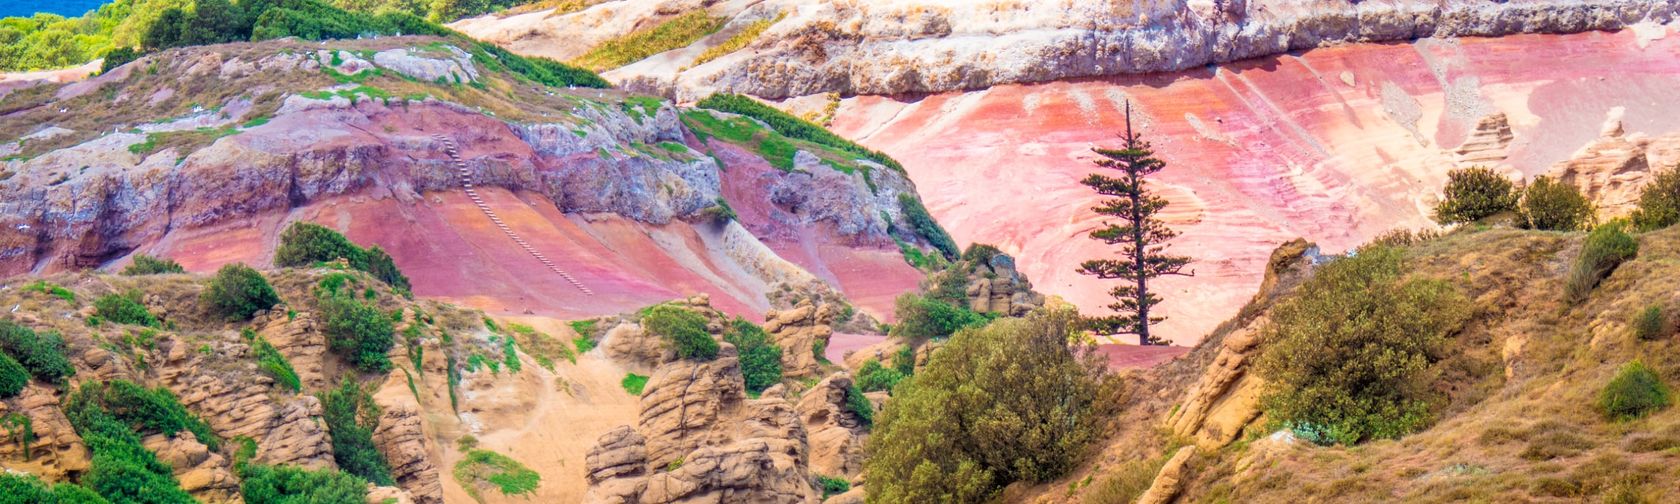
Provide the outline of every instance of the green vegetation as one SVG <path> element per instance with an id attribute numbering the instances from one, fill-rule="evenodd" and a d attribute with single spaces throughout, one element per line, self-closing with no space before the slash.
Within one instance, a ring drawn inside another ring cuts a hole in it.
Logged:
<path id="1" fill-rule="evenodd" d="M 465 457 L 455 465 L 453 473 L 456 480 L 476 501 L 484 501 L 479 493 L 480 487 L 487 486 L 498 489 L 503 495 L 512 496 L 533 494 L 540 484 L 540 475 L 519 462 L 496 452 L 480 449 L 475 449 L 467 452 Z"/>
<path id="2" fill-rule="evenodd" d="M 122 294 L 113 293 L 98 298 L 95 302 L 96 314 L 105 320 L 118 323 L 155 327 L 159 325 L 158 321 L 140 301 L 142 294 L 137 290 L 131 290 Z"/>
<path id="3" fill-rule="evenodd" d="M 1653 412 L 1666 408 L 1672 402 L 1670 390 L 1656 373 L 1640 361 L 1635 360 L 1619 368 L 1615 376 L 1602 391 L 1599 400 L 1599 407 L 1606 418 L 1623 421 L 1641 418 Z"/>
<path id="4" fill-rule="evenodd" d="M 284 388 L 293 392 L 301 391 L 301 381 L 295 370 L 286 358 L 264 338 L 257 334 L 248 327 L 241 331 L 242 338 L 249 344 L 258 363 L 258 368 L 273 379 Z"/>
<path id="5" fill-rule="evenodd" d="M 372 439 L 372 434 L 377 428 L 380 410 L 368 392 L 349 376 L 345 376 L 338 387 L 321 392 L 318 396 L 324 408 L 323 416 L 330 436 L 335 460 L 341 470 L 381 486 L 389 486 L 394 484 L 384 455 L 379 452 Z"/>
<path id="6" fill-rule="evenodd" d="M 247 320 L 258 311 L 270 309 L 281 301 L 277 294 L 261 273 L 241 263 L 227 264 L 220 268 L 201 295 L 200 303 L 210 308 L 212 312 L 233 320 Z"/>
<path id="7" fill-rule="evenodd" d="M 628 373 L 621 381 L 621 385 L 628 394 L 640 397 L 650 377 L 632 373 Z"/>
<path id="8" fill-rule="evenodd" d="M 118 1 L 103 6 L 80 17 L 68 18 L 54 14 L 38 13 L 30 17 L 8 17 L 0 20 L 0 71 L 12 72 L 58 68 L 74 66 L 96 59 L 112 49 L 112 30 L 128 14 L 129 1 Z"/>
<path id="9" fill-rule="evenodd" d="M 578 354 L 586 353 L 593 349 L 597 344 L 595 337 L 595 333 L 598 321 L 594 319 L 580 320 L 571 322 L 570 325 L 579 336 L 573 340 L 573 342 Z"/>
<path id="10" fill-rule="evenodd" d="M 691 11 L 646 29 L 639 30 L 604 41 L 570 63 L 590 70 L 599 71 L 620 67 L 662 52 L 687 46 L 699 39 L 718 31 L 727 22 L 727 18 L 711 16 L 704 9 Z"/>
<path id="11" fill-rule="evenodd" d="M 1100 439 L 1119 401 L 1119 381 L 1108 374 L 1106 361 L 1097 352 L 1075 352 L 1068 344 L 1080 325 L 1078 314 L 1066 311 L 1039 310 L 1026 317 L 1000 320 L 982 329 L 961 331 L 939 350 L 914 379 L 899 386 L 890 406 L 883 410 L 868 441 L 864 471 L 872 503 L 987 502 L 1004 486 L 1017 481 L 1042 482 L 1061 476 L 1078 464 L 1092 443 Z"/>
<path id="12" fill-rule="evenodd" d="M 368 490 L 366 481 L 350 474 L 332 469 L 312 470 L 289 466 L 272 466 L 253 464 L 244 464 L 239 467 L 241 497 L 248 504 L 365 504 Z"/>
<path id="13" fill-rule="evenodd" d="M 28 328 L 8 320 L 0 320 L 0 349 L 14 358 L 37 379 L 48 384 L 61 385 L 65 383 L 65 379 L 75 374 L 75 369 L 65 354 L 65 342 L 57 332 L 38 333 Z"/>
<path id="14" fill-rule="evenodd" d="M 666 340 L 678 354 L 679 358 L 701 360 L 715 359 L 720 347 L 706 330 L 706 318 L 699 313 L 672 305 L 658 305 L 650 308 L 642 318 L 641 324 L 649 332 Z"/>
<path id="15" fill-rule="evenodd" d="M 817 481 L 817 486 L 822 492 L 823 498 L 825 499 L 831 496 L 841 494 L 849 491 L 851 487 L 850 482 L 843 478 L 826 476 L 820 474 L 815 477 Z"/>
<path id="16" fill-rule="evenodd" d="M 1592 205 L 1574 186 L 1558 181 L 1546 176 L 1538 176 L 1524 190 L 1518 205 L 1518 213 L 1523 226 L 1532 229 L 1562 231 L 1571 231 L 1580 229 L 1590 224 L 1594 211 Z"/>
<path id="17" fill-rule="evenodd" d="M 513 336 L 503 338 L 503 358 L 504 364 L 511 373 L 516 373 L 522 370 L 522 365 L 518 357 L 517 345 Z"/>
<path id="18" fill-rule="evenodd" d="M 893 368 L 883 367 L 877 359 L 870 359 L 863 364 L 858 371 L 856 383 L 863 392 L 884 391 L 889 391 L 901 381 L 909 376 Z"/>
<path id="19" fill-rule="evenodd" d="M 759 36 L 771 26 L 786 17 L 786 13 L 779 13 L 774 19 L 762 19 L 752 22 L 725 41 L 704 51 L 692 62 L 690 66 L 698 66 L 723 56 L 737 51 L 757 40 Z"/>
<path id="20" fill-rule="evenodd" d="M 143 254 L 135 254 L 132 259 L 132 263 L 123 270 L 121 274 L 127 276 L 176 273 L 185 273 L 184 269 L 178 262 L 165 258 L 158 258 Z"/>
<path id="21" fill-rule="evenodd" d="M 991 319 L 988 315 L 977 313 L 964 306 L 954 305 L 940 299 L 932 292 L 926 295 L 907 293 L 898 297 L 895 303 L 895 316 L 898 321 L 891 331 L 892 336 L 918 341 L 933 339 L 943 339 L 963 329 L 981 326 L 985 324 Z"/>
<path id="22" fill-rule="evenodd" d="M 27 386 L 31 375 L 20 363 L 9 355 L 0 354 L 0 399 L 7 399 L 17 396 Z"/>
<path id="23" fill-rule="evenodd" d="M 49 487 L 34 476 L 23 473 L 8 473 L 0 473 L 0 502 L 11 504 L 109 504 L 107 500 L 85 487 L 72 483 L 58 483 Z"/>
<path id="24" fill-rule="evenodd" d="M 363 371 L 383 373 L 389 371 L 392 365 L 387 353 L 394 344 L 394 330 L 390 318 L 372 305 L 366 304 L 345 293 L 324 292 L 318 292 L 317 303 L 322 332 L 327 336 L 330 350 Z"/>
<path id="25" fill-rule="evenodd" d="M 714 94 L 696 103 L 697 107 L 721 111 L 749 117 L 762 121 L 778 134 L 791 138 L 804 140 L 854 154 L 888 167 L 902 174 L 904 168 L 896 161 L 882 153 L 868 149 L 837 135 L 818 125 L 783 112 L 746 96 L 730 94 Z"/>
<path id="26" fill-rule="evenodd" d="M 1668 227 L 1680 221 L 1680 167 L 1673 167 L 1656 171 L 1652 181 L 1642 188 L 1637 207 L 1631 215 L 1633 226 L 1642 231 L 1650 231 Z"/>
<path id="27" fill-rule="evenodd" d="M 701 211 L 700 215 L 704 218 L 718 222 L 728 223 L 726 222 L 737 220 L 738 216 L 725 199 L 721 196 L 715 199 L 715 205 L 706 208 Z"/>
<path id="28" fill-rule="evenodd" d="M 1626 222 L 1616 221 L 1595 228 L 1588 235 L 1569 273 L 1565 287 L 1566 296 L 1572 302 L 1578 302 L 1585 299 L 1596 286 L 1620 264 L 1635 257 L 1638 251 L 1638 242 L 1624 230 Z"/>
<path id="29" fill-rule="evenodd" d="M 1513 184 L 1509 179 L 1488 168 L 1478 166 L 1448 171 L 1449 180 L 1441 200 L 1434 209 L 1434 219 L 1442 224 L 1471 223 L 1503 212 L 1516 211 L 1518 196 Z"/>
<path id="30" fill-rule="evenodd" d="M 343 259 L 354 269 L 367 272 L 396 290 L 407 295 L 411 288 L 408 278 L 399 270 L 390 256 L 378 246 L 364 249 L 356 245 L 338 232 L 317 224 L 299 221 L 292 224 L 281 234 L 280 243 L 275 252 L 275 265 L 282 267 L 301 267 L 318 263 L 331 262 Z"/>
<path id="31" fill-rule="evenodd" d="M 1268 345 L 1256 367 L 1266 381 L 1260 404 L 1273 423 L 1295 430 L 1298 437 L 1324 444 L 1354 444 L 1369 439 L 1396 438 L 1426 426 L 1432 421 L 1431 403 L 1438 397 L 1430 382 L 1431 365 L 1440 358 L 1447 336 L 1458 330 L 1471 314 L 1470 301 L 1445 281 L 1426 279 L 1403 280 L 1406 269 L 1402 249 L 1369 245 L 1352 256 L 1331 261 L 1323 266 L 1299 288 L 1296 295 L 1273 309 L 1271 321 L 1260 330 Z"/>
<path id="32" fill-rule="evenodd" d="M 781 361 L 782 349 L 772 341 L 764 330 L 757 325 L 737 317 L 732 321 L 730 331 L 724 335 L 724 340 L 736 346 L 739 352 L 739 360 L 747 391 L 756 394 L 781 381 L 783 371 Z"/>
<path id="33" fill-rule="evenodd" d="M 128 381 L 116 380 L 107 382 L 93 382 L 82 385 L 69 400 L 72 407 L 79 403 L 88 408 L 97 408 L 128 424 L 137 425 L 142 432 L 163 434 L 173 436 L 184 430 L 192 433 L 197 440 L 213 450 L 220 450 L 220 440 L 205 422 L 186 410 L 172 392 L 164 388 L 148 389 Z"/>
<path id="34" fill-rule="evenodd" d="M 1631 324 L 1637 337 L 1642 340 L 1655 340 L 1667 336 L 1670 332 L 1672 327 L 1664 313 L 1661 304 L 1652 304 L 1641 310 L 1635 317 Z"/>
<path id="35" fill-rule="evenodd" d="M 74 303 L 76 299 L 75 294 L 71 291 L 54 283 L 43 280 L 39 280 L 24 287 L 24 292 L 38 292 L 50 295 L 61 299 L 68 302 Z"/>
<path id="36" fill-rule="evenodd" d="M 901 193 L 898 198 L 901 210 L 918 235 L 924 238 L 948 260 L 953 260 L 957 257 L 959 250 L 955 242 L 945 230 L 931 216 L 918 198 L 909 193 Z"/>
<path id="37" fill-rule="evenodd" d="M 516 348 L 521 348 L 542 366 L 552 371 L 555 359 L 564 359 L 575 364 L 576 356 L 567 342 L 538 331 L 526 324 L 510 323 L 506 325 L 510 333 L 508 337 L 502 339 L 504 364 L 512 372 L 520 371 L 522 366 L 517 357 Z M 493 335 L 492 342 L 497 338 Z"/>
<path id="38" fill-rule="evenodd" d="M 866 428 L 873 425 L 874 421 L 874 409 L 871 403 L 862 390 L 855 383 L 848 389 L 845 406 L 847 410 L 858 416 L 860 421 Z"/>
<path id="39" fill-rule="evenodd" d="M 98 382 L 85 384 L 72 395 L 64 408 L 65 414 L 91 453 L 91 468 L 79 479 L 81 483 L 114 504 L 186 504 L 197 502 L 180 488 L 169 465 L 159 461 L 155 454 L 143 446 L 140 433 L 158 433 L 173 435 L 181 430 L 164 428 L 136 417 L 156 417 L 158 412 L 145 407 L 157 405 L 174 407 L 167 410 L 173 413 L 181 407 L 166 391 L 156 394 L 131 383 L 119 381 L 106 383 Z M 167 397 L 164 401 L 148 401 Z"/>

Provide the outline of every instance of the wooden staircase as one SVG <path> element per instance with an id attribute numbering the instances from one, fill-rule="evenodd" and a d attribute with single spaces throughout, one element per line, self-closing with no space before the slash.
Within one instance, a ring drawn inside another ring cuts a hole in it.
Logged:
<path id="1" fill-rule="evenodd" d="M 571 275 L 560 268 L 531 245 L 500 219 L 498 215 L 483 201 L 474 188 L 470 172 L 462 159 L 454 142 L 441 134 L 434 134 L 433 138 L 443 144 L 445 150 L 457 171 L 463 189 L 474 204 L 505 234 L 515 243 L 550 270 L 587 295 L 593 295 L 592 291 Z"/>

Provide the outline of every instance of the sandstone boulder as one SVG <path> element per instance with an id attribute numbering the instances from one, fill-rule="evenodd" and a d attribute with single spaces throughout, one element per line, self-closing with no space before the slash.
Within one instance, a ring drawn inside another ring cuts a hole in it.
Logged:
<path id="1" fill-rule="evenodd" d="M 22 453 L 22 445 L 12 442 L 0 442 L 0 459 L 6 460 L 6 467 L 31 473 L 50 481 L 59 481 L 72 474 L 87 470 L 90 466 L 90 455 L 82 441 L 60 409 L 58 395 L 54 390 L 33 381 L 19 396 L 0 403 L 0 417 L 19 413 L 28 419 L 34 441 L 29 444 L 29 454 Z M 8 436 L 15 435 L 8 427 L 2 431 Z"/>
<path id="2" fill-rule="evenodd" d="M 830 304 L 815 305 L 807 299 L 791 309 L 768 312 L 765 317 L 765 329 L 773 341 L 783 349 L 782 358 L 784 376 L 794 378 L 815 375 L 821 368 L 813 349 L 819 344 L 826 347 L 828 340 L 834 334 L 830 325 L 836 314 L 836 305 Z"/>
<path id="3" fill-rule="evenodd" d="M 843 477 L 857 475 L 862 469 L 864 445 L 868 431 L 861 418 L 846 407 L 847 397 L 853 384 L 851 376 L 844 372 L 834 374 L 822 380 L 801 396 L 797 409 L 808 433 L 810 448 L 810 472 L 833 477 Z"/>
<path id="4" fill-rule="evenodd" d="M 437 463 L 431 454 L 439 452 L 430 442 L 430 438 L 425 434 L 421 414 L 410 404 L 399 403 L 392 405 L 381 405 L 384 409 L 372 437 L 378 450 L 386 456 L 393 477 L 401 488 L 418 504 L 442 504 L 442 487 Z"/>

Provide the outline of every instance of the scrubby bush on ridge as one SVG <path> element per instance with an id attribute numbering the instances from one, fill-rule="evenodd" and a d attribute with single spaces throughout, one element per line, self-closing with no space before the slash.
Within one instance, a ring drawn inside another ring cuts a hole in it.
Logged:
<path id="1" fill-rule="evenodd" d="M 1613 420 L 1625 421 L 1640 418 L 1669 406 L 1672 402 L 1670 390 L 1657 374 L 1640 361 L 1635 360 L 1619 368 L 1615 376 L 1606 386 L 1600 394 L 1599 407 L 1604 416 Z"/>
<path id="2" fill-rule="evenodd" d="M 330 349 L 363 371 L 383 373 L 389 371 L 392 365 L 387 354 L 395 342 L 393 326 L 389 316 L 379 311 L 376 307 L 366 304 L 344 293 L 322 292 L 317 298 L 321 331 L 327 336 Z"/>
<path id="3" fill-rule="evenodd" d="M 701 360 L 709 360 L 715 358 L 719 351 L 720 347 L 707 331 L 705 317 L 690 310 L 670 305 L 660 305 L 650 308 L 642 318 L 641 324 L 647 331 L 666 340 L 676 351 L 679 358 Z"/>
<path id="4" fill-rule="evenodd" d="M 37 332 L 8 320 L 0 320 L 0 348 L 20 362 L 35 378 L 50 384 L 63 384 L 66 378 L 75 374 L 75 369 L 65 354 L 65 344 L 61 336 L 55 332 Z"/>
<path id="5" fill-rule="evenodd" d="M 158 325 L 158 321 L 140 301 L 142 294 L 137 290 L 132 290 L 125 293 L 119 294 L 113 293 L 98 298 L 95 302 L 96 311 L 97 315 L 107 320 L 118 323 L 154 327 Z"/>
<path id="6" fill-rule="evenodd" d="M 1643 231 L 1649 231 L 1668 227 L 1680 221 L 1680 166 L 1657 171 L 1650 182 L 1642 188 L 1637 206 L 1631 216 L 1631 220 L 1636 228 Z"/>
<path id="7" fill-rule="evenodd" d="M 736 346 L 746 389 L 752 393 L 757 393 L 781 381 L 783 373 L 781 361 L 782 349 L 772 341 L 762 328 L 738 317 L 731 324 L 731 330 L 724 336 L 724 340 Z"/>
<path id="8" fill-rule="evenodd" d="M 1637 337 L 1642 340 L 1655 340 L 1667 335 L 1669 331 L 1670 325 L 1667 318 L 1664 314 L 1660 304 L 1652 304 L 1639 311 L 1631 325 L 1633 326 Z"/>
<path id="9" fill-rule="evenodd" d="M 261 273 L 241 263 L 234 263 L 223 266 L 212 279 L 201 295 L 201 303 L 211 308 L 213 312 L 234 320 L 246 320 L 259 311 L 268 309 L 279 303 L 280 298 Z"/>
<path id="10" fill-rule="evenodd" d="M 1591 203 L 1573 186 L 1545 176 L 1538 176 L 1524 189 L 1518 205 L 1518 212 L 1524 227 L 1533 229 L 1559 231 L 1571 231 L 1583 228 L 1591 223 L 1594 211 Z"/>
<path id="11" fill-rule="evenodd" d="M 1515 210 L 1518 197 L 1510 180 L 1488 168 L 1478 166 L 1448 171 L 1449 181 L 1445 187 L 1442 199 L 1434 209 L 1434 219 L 1443 224 L 1473 222 L 1503 212 Z"/>
<path id="12" fill-rule="evenodd" d="M 185 273 L 184 269 L 178 262 L 165 258 L 159 258 L 143 254 L 135 254 L 130 265 L 121 271 L 121 275 L 130 276 L 175 273 Z"/>
<path id="13" fill-rule="evenodd" d="M 890 331 L 893 336 L 915 340 L 939 339 L 947 337 L 962 329 L 984 325 L 990 318 L 961 306 L 955 306 L 935 298 L 932 294 L 920 295 L 913 293 L 906 293 L 897 298 L 895 305 L 895 315 L 899 322 Z"/>
<path id="14" fill-rule="evenodd" d="M 1586 298 L 1590 292 L 1620 264 L 1635 257 L 1638 251 L 1638 242 L 1624 231 L 1625 222 L 1615 221 L 1595 228 L 1587 237 L 1568 275 L 1565 290 L 1567 298 L 1572 302 L 1578 302 Z"/>
<path id="15" fill-rule="evenodd" d="M 386 252 L 378 246 L 363 249 L 338 232 L 317 224 L 299 221 L 290 225 L 281 234 L 280 243 L 275 252 L 275 265 L 282 267 L 301 267 L 343 259 L 354 269 L 366 272 L 405 295 L 411 288 L 409 281 Z"/>
<path id="16" fill-rule="evenodd" d="M 1443 280 L 1405 279 L 1403 250 L 1381 246 L 1360 248 L 1356 255 L 1327 262 L 1288 299 L 1274 307 L 1271 320 L 1260 331 L 1268 345 L 1257 362 L 1257 370 L 1266 382 L 1260 402 L 1269 419 L 1280 427 L 1293 428 L 1324 443 L 1354 444 L 1368 439 L 1396 438 L 1424 427 L 1432 421 L 1432 407 L 1440 398 L 1429 382 L 1430 368 L 1439 356 L 1448 336 L 1462 326 L 1471 313 L 1468 299 Z"/>
<path id="17" fill-rule="evenodd" d="M 239 470 L 241 480 L 240 493 L 245 504 L 365 504 L 368 491 L 367 482 L 361 478 L 338 470 L 329 469 L 311 470 L 299 467 L 244 464 Z"/>
<path id="18" fill-rule="evenodd" d="M 380 409 L 373 401 L 371 395 L 349 376 L 345 376 L 338 387 L 323 391 L 318 395 L 324 410 L 322 417 L 326 424 L 336 462 L 343 471 L 365 479 L 377 485 L 389 486 L 394 484 L 386 459 L 373 442 L 372 435 L 378 425 Z"/>

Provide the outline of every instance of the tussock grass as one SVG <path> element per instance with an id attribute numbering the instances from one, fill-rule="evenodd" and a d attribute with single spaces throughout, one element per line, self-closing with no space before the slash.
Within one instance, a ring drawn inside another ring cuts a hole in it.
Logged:
<path id="1" fill-rule="evenodd" d="M 702 10 L 687 13 L 661 23 L 651 28 L 637 31 L 605 41 L 569 63 L 595 71 L 601 71 L 619 67 L 644 59 L 655 54 L 686 46 L 721 29 L 726 22 L 726 18 L 713 16 Z"/>
<path id="2" fill-rule="evenodd" d="M 763 19 L 755 21 L 749 24 L 740 31 L 723 42 L 704 51 L 692 62 L 691 66 L 698 66 L 739 50 L 754 42 L 771 26 L 785 18 L 786 14 L 782 13 L 772 19 Z"/>

